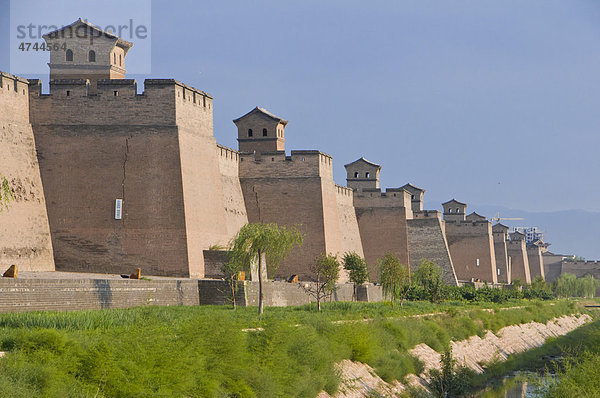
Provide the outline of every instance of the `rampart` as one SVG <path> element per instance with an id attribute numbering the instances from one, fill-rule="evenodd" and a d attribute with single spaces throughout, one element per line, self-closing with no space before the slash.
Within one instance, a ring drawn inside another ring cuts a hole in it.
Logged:
<path id="1" fill-rule="evenodd" d="M 523 240 L 507 240 L 507 252 L 510 260 L 512 281 L 513 282 L 517 279 L 521 280 L 522 283 L 531 283 L 531 276 L 525 241 Z"/>
<path id="2" fill-rule="evenodd" d="M 526 248 L 528 260 L 530 271 L 530 276 L 532 280 L 538 277 L 545 279 L 545 276 L 543 259 L 540 247 L 535 245 L 527 245 Z"/>
<path id="3" fill-rule="evenodd" d="M 39 81 L 33 81 L 30 87 L 30 107 L 45 193 L 48 198 L 48 214 L 58 270 L 117 273 L 127 273 L 140 266 L 146 274 L 177 276 L 203 276 L 203 250 L 214 244 L 225 244 L 229 238 L 221 174 L 215 141 L 212 132 L 212 96 L 171 79 L 146 79 L 143 94 L 137 94 L 135 80 L 98 80 L 98 93 L 93 95 L 85 93 L 86 81 L 51 81 L 50 95 L 41 95 Z M 121 220 L 115 217 L 116 199 L 122 199 Z"/>
<path id="4" fill-rule="evenodd" d="M 29 117 L 28 81 L 19 77 L 0 72 L 0 178 L 5 177 L 12 191 L 12 198 L 7 207 L 0 203 L 0 235 L 2 239 L 0 245 L 0 273 L 11 265 L 17 265 L 21 271 L 54 271 L 53 253 L 45 200 L 36 151 L 36 145 Z"/>
<path id="5" fill-rule="evenodd" d="M 596 261 L 562 261 L 562 273 L 567 273 L 576 275 L 578 277 L 584 277 L 587 275 L 591 275 L 600 280 L 600 262 Z"/>
<path id="6" fill-rule="evenodd" d="M 148 305 L 199 305 L 198 280 L 155 280 L 151 281 L 139 280 L 97 279 L 0 279 L 0 293 L 2 297 L 0 304 L 0 312 L 43 311 L 55 310 L 59 311 L 120 308 Z"/>
<path id="7" fill-rule="evenodd" d="M 446 221 L 445 224 L 446 235 L 451 256 L 458 280 L 469 280 L 473 278 L 492 283 L 497 283 L 497 275 L 496 262 L 491 224 L 487 221 Z"/>
<path id="8" fill-rule="evenodd" d="M 378 281 L 377 261 L 389 253 L 395 254 L 403 264 L 410 264 L 408 244 L 407 218 L 412 218 L 412 210 L 410 194 L 402 189 L 387 189 L 385 193 L 378 189 L 364 189 L 360 192 L 355 192 L 354 199 L 357 220 L 361 236 L 365 258 L 368 265 L 370 281 Z"/>
<path id="9" fill-rule="evenodd" d="M 557 279 L 560 275 L 562 271 L 562 263 L 565 257 L 566 256 L 560 255 L 555 254 L 548 252 L 542 254 L 543 257 L 544 271 L 546 281 L 550 283 Z"/>
<path id="10" fill-rule="evenodd" d="M 457 277 L 455 271 L 446 238 L 444 227 L 444 223 L 441 219 L 440 213 L 436 211 L 429 211 L 425 212 L 414 212 L 414 219 L 407 220 L 408 244 L 411 268 L 415 270 L 418 268 L 423 260 L 430 261 L 441 267 L 444 273 L 443 278 L 445 283 L 454 286 L 458 285 Z"/>
<path id="11" fill-rule="evenodd" d="M 352 189 L 339 185 L 335 185 L 336 191 L 336 198 L 339 223 L 339 227 L 341 238 L 340 255 L 349 252 L 355 252 L 364 258 L 363 246 L 355 210 L 354 205 L 354 194 Z"/>
<path id="12" fill-rule="evenodd" d="M 511 263 L 509 260 L 507 247 L 506 234 L 505 232 L 494 232 L 493 235 L 495 259 L 496 257 L 497 276 L 498 282 L 503 283 L 511 283 L 512 272 L 511 267 L 512 269 Z"/>
<path id="13" fill-rule="evenodd" d="M 248 219 L 243 196 L 239 178 L 239 168 L 240 156 L 238 152 L 230 148 L 217 144 L 217 152 L 221 177 L 221 183 L 223 188 L 223 192 L 227 231 L 227 236 L 232 237 L 237 233 L 242 226 L 248 222 Z"/>
<path id="14" fill-rule="evenodd" d="M 352 217 L 349 213 L 348 202 L 333 182 L 332 157 L 319 151 L 292 151 L 290 156 L 286 156 L 284 151 L 258 154 L 240 153 L 239 175 L 249 222 L 270 222 L 288 226 L 296 226 L 304 236 L 304 245 L 294 248 L 273 276 L 285 278 L 297 273 L 301 280 L 310 280 L 313 276 L 310 270 L 311 265 L 321 254 L 326 253 L 342 256 L 344 251 L 355 251 L 360 254 L 362 250 L 356 231 L 357 227 L 352 227 Z M 349 227 L 343 232 L 341 226 Z"/>

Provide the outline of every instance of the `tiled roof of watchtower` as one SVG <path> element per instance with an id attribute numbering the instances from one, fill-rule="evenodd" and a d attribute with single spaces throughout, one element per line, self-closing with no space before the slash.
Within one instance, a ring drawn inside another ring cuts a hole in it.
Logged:
<path id="1" fill-rule="evenodd" d="M 453 198 L 453 199 L 450 200 L 446 202 L 442 203 L 442 205 L 450 204 L 451 203 L 455 203 L 459 205 L 462 205 L 467 206 L 467 204 L 465 203 L 460 202 Z"/>
<path id="2" fill-rule="evenodd" d="M 485 217 L 481 215 L 476 212 L 473 212 L 466 216 L 467 221 L 468 220 L 486 220 L 486 217 Z"/>
<path id="3" fill-rule="evenodd" d="M 402 188 L 410 188 L 405 190 L 413 189 L 411 190 L 415 191 L 425 192 L 425 190 L 415 186 L 413 184 L 409 183 L 408 183 L 401 187 Z"/>
<path id="4" fill-rule="evenodd" d="M 510 229 L 509 228 L 509 227 L 501 223 L 496 223 L 498 224 L 493 225 L 492 230 L 495 232 L 504 232 Z"/>
<path id="5" fill-rule="evenodd" d="M 68 25 L 64 26 L 59 29 L 53 31 L 43 35 L 43 38 L 48 38 L 53 36 L 58 35 L 58 33 L 70 28 L 72 29 L 79 25 L 84 25 L 93 30 L 111 39 L 117 39 L 116 44 L 121 47 L 127 52 L 133 45 L 133 43 L 126 41 L 112 33 L 111 32 L 107 32 L 96 26 L 80 18 L 72 23 Z"/>
<path id="6" fill-rule="evenodd" d="M 257 106 L 249 112 L 242 116 L 238 118 L 233 120 L 234 123 L 252 114 L 256 113 L 260 113 L 276 121 L 285 125 L 289 122 L 288 121 L 277 116 L 271 113 L 265 109 Z"/>
<path id="7" fill-rule="evenodd" d="M 352 162 L 345 165 L 343 166 L 346 167 L 352 165 L 359 162 L 363 162 L 374 167 L 376 167 L 379 169 L 381 169 L 381 165 L 371 162 L 367 160 L 363 157 L 362 157 Z"/>

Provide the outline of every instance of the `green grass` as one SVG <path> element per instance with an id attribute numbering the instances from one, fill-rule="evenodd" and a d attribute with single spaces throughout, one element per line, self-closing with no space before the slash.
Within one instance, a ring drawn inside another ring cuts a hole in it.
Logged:
<path id="1" fill-rule="evenodd" d="M 370 364 L 384 380 L 402 379 L 406 374 L 421 372 L 421 364 L 406 352 L 423 341 L 440 352 L 451 339 L 460 340 L 475 334 L 483 335 L 487 329 L 495 330 L 508 325 L 534 321 L 545 322 L 553 317 L 580 311 L 574 301 L 536 302 L 521 301 L 500 305 L 449 303 L 441 305 L 419 302 L 408 302 L 402 312 L 383 303 L 327 303 L 321 313 L 317 313 L 314 306 L 268 308 L 261 319 L 256 314 L 256 308 L 240 308 L 236 311 L 219 306 L 185 307 L 144 307 L 121 310 L 0 314 L 0 350 L 9 352 L 0 361 L 0 397 L 315 397 L 320 390 L 335 392 L 340 381 L 333 364 L 345 358 Z M 422 317 L 409 316 L 434 312 L 441 314 Z M 525 308 L 501 310 L 512 305 L 523 305 Z M 248 328 L 263 328 L 255 331 L 242 331 Z"/>

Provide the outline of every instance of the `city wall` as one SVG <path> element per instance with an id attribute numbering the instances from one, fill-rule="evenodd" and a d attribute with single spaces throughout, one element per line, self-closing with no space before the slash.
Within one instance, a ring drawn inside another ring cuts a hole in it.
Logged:
<path id="1" fill-rule="evenodd" d="M 525 241 L 523 240 L 509 240 L 506 242 L 507 246 L 507 252 L 510 259 L 512 271 L 511 269 L 512 283 L 518 278 L 523 283 L 531 283 L 531 276 Z"/>
<path id="2" fill-rule="evenodd" d="M 321 254 L 343 255 L 343 249 L 361 252 L 360 246 L 352 248 L 350 244 L 356 241 L 351 230 L 346 236 L 344 249 L 340 225 L 341 219 L 338 212 L 338 197 L 341 208 L 346 205 L 338 193 L 332 177 L 332 160 L 330 156 L 317 151 L 292 151 L 289 157 L 282 151 L 258 154 L 240 153 L 240 161 L 239 176 L 249 222 L 262 222 L 297 227 L 304 237 L 303 245 L 295 247 L 280 265 L 276 273 L 271 277 L 287 278 L 296 273 L 301 280 L 309 280 L 313 277 L 310 267 Z"/>
<path id="3" fill-rule="evenodd" d="M 0 312 L 89 310 L 96 309 L 125 308 L 148 305 L 199 305 L 198 280 L 155 280 L 151 281 L 139 280 L 97 279 L 14 279 L 2 278 L 0 282 Z"/>
<path id="4" fill-rule="evenodd" d="M 230 148 L 221 145 L 217 145 L 217 152 L 221 177 L 221 182 L 223 189 L 225 215 L 227 230 L 227 236 L 232 237 L 238 232 L 240 228 L 248 222 L 248 219 L 239 178 L 239 162 L 240 156 L 238 152 Z"/>
<path id="5" fill-rule="evenodd" d="M 127 273 L 140 266 L 145 274 L 202 277 L 204 272 L 203 250 L 214 244 L 224 244 L 229 240 L 216 144 L 212 135 L 212 97 L 173 80 L 147 79 L 144 94 L 138 94 L 134 80 L 99 80 L 97 95 L 89 95 L 87 81 L 52 81 L 50 95 L 40 95 L 39 80 L 30 86 L 30 105 L 45 193 L 48 198 L 48 213 L 58 270 L 118 273 Z M 115 199 L 123 199 L 122 220 L 114 217 Z"/>
<path id="6" fill-rule="evenodd" d="M 511 267 L 512 269 L 508 254 L 506 237 L 506 233 L 502 232 L 500 233 L 493 233 L 494 247 L 495 259 L 496 257 L 497 276 L 498 282 L 503 283 L 511 283 L 512 272 Z"/>
<path id="7" fill-rule="evenodd" d="M 550 283 L 557 279 L 560 275 L 562 271 L 562 262 L 565 256 L 561 255 L 558 255 L 548 252 L 542 254 L 543 258 L 544 272 L 546 281 Z"/>
<path id="8" fill-rule="evenodd" d="M 438 211 L 414 212 L 414 219 L 407 220 L 408 243 L 411 267 L 414 271 L 418 268 L 423 260 L 431 261 L 441 267 L 444 273 L 443 278 L 445 283 L 454 286 L 458 285 L 457 279 L 445 234 L 444 224 Z"/>
<path id="9" fill-rule="evenodd" d="M 534 245 L 530 245 L 526 247 L 528 260 L 530 271 L 530 276 L 532 280 L 538 277 L 545 279 L 545 273 L 543 259 L 540 247 Z"/>
<path id="10" fill-rule="evenodd" d="M 378 260 L 384 257 L 388 252 L 397 256 L 403 264 L 410 264 L 408 245 L 407 212 L 412 216 L 410 197 L 405 191 L 397 192 L 391 189 L 383 193 L 378 189 L 360 192 L 354 195 L 354 201 L 357 220 L 363 247 L 364 254 L 368 267 L 369 277 L 372 282 L 379 281 L 377 264 Z"/>
<path id="11" fill-rule="evenodd" d="M 491 225 L 488 221 L 481 222 L 477 221 L 473 222 L 469 221 L 447 221 L 445 224 L 446 235 L 451 256 L 458 280 L 469 280 L 473 278 L 492 283 L 497 283 L 497 275 L 496 262 Z"/>
<path id="12" fill-rule="evenodd" d="M 12 199 L 6 208 L 0 203 L 0 274 L 13 264 L 25 271 L 52 271 L 55 267 L 45 200 L 36 151 L 36 144 L 29 118 L 29 104 L 28 81 L 19 77 L 0 72 L 0 179 L 3 175 L 8 181 L 12 191 Z"/>

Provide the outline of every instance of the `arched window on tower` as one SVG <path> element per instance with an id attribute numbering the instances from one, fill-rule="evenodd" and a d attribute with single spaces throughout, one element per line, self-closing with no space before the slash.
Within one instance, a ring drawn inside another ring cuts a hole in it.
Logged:
<path id="1" fill-rule="evenodd" d="M 456 208 L 456 213 L 459 213 L 460 211 L 460 209 L 458 208 Z"/>
<path id="2" fill-rule="evenodd" d="M 73 54 L 72 50 L 68 49 L 66 52 L 66 61 L 73 61 Z"/>
<path id="3" fill-rule="evenodd" d="M 94 50 L 90 50 L 89 53 L 89 62 L 95 62 L 96 60 L 96 55 Z"/>
<path id="4" fill-rule="evenodd" d="M 357 172 L 354 173 L 354 178 L 358 178 L 359 177 L 359 173 Z"/>
<path id="5" fill-rule="evenodd" d="M 366 171 L 365 178 L 370 178 L 370 174 L 371 173 L 367 172 Z"/>
<path id="6" fill-rule="evenodd" d="M 248 129 L 248 137 L 252 137 L 253 135 L 253 131 L 252 129 Z"/>
<path id="7" fill-rule="evenodd" d="M 122 66 L 123 66 L 122 60 L 122 56 L 120 53 L 119 58 L 119 65 Z"/>
<path id="8" fill-rule="evenodd" d="M 113 56 L 113 64 L 117 65 L 116 64 L 116 53 L 114 53 Z"/>
<path id="9" fill-rule="evenodd" d="M 267 129 L 265 128 L 263 128 L 262 133 L 263 133 L 263 137 L 266 137 L 267 135 Z"/>

